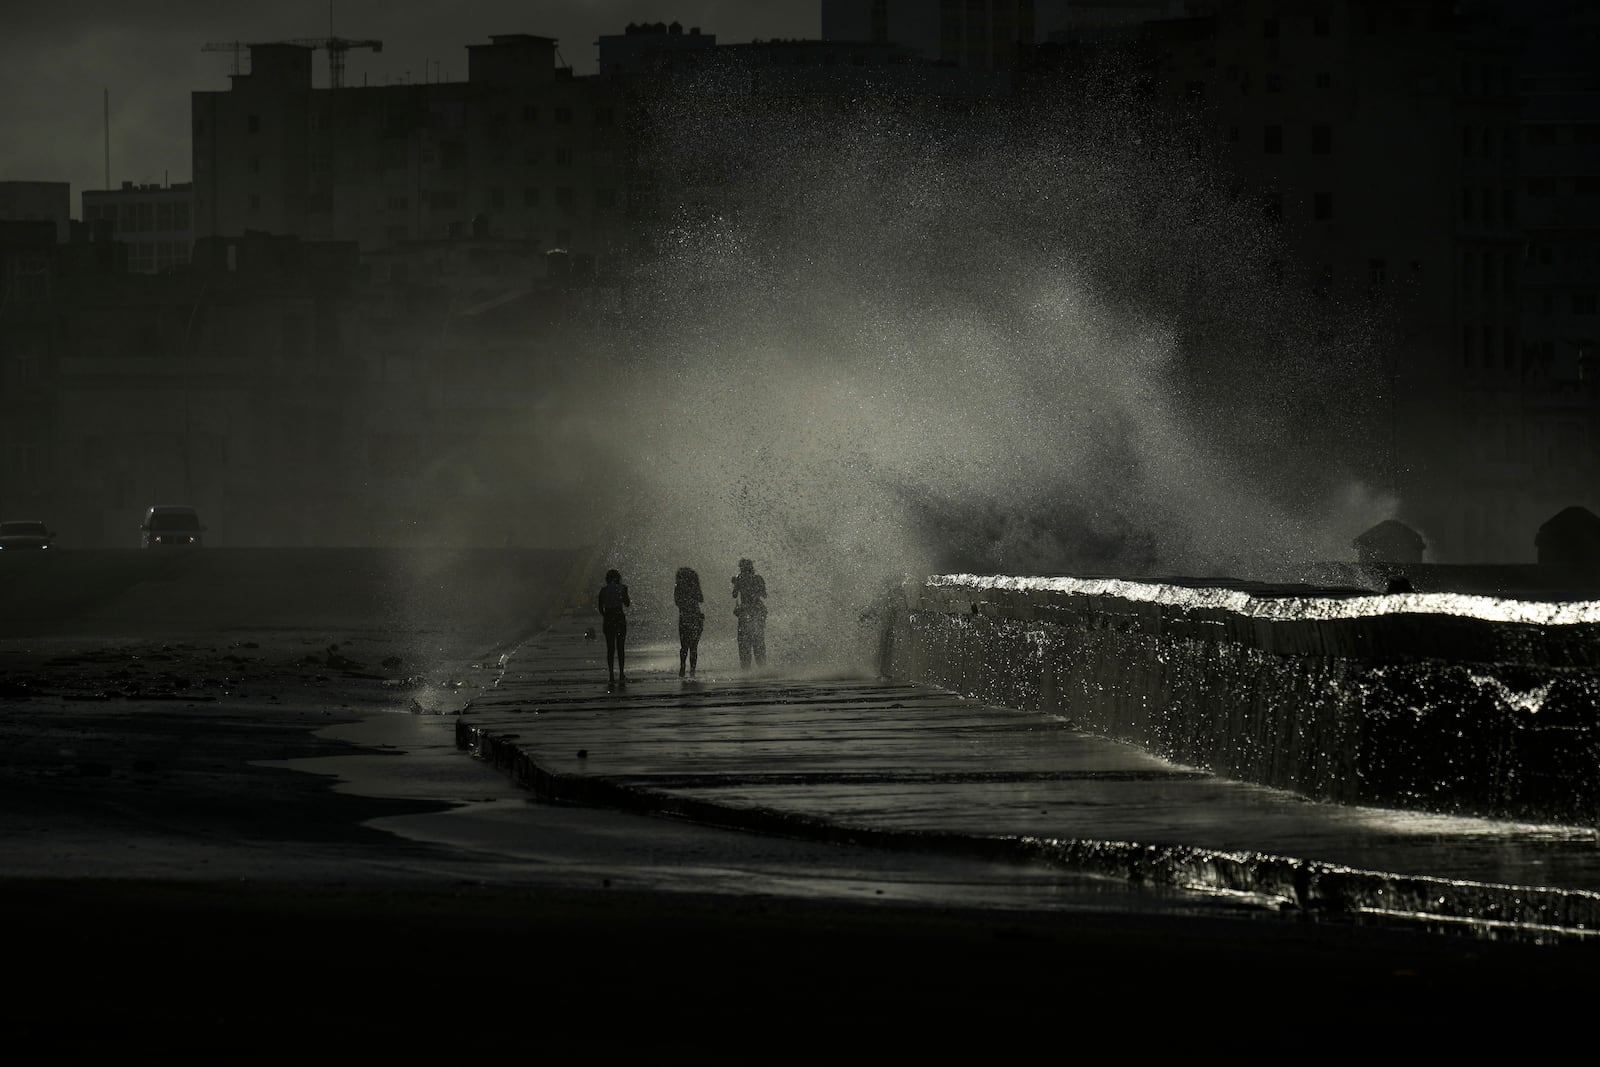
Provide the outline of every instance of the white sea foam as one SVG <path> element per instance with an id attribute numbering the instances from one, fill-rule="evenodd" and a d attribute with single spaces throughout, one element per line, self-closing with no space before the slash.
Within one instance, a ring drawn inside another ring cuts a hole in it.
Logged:
<path id="1" fill-rule="evenodd" d="M 1444 615 L 1495 622 L 1558 626 L 1600 623 L 1600 601 L 1542 602 L 1448 593 L 1422 593 L 1335 597 L 1293 596 L 1259 596 L 1243 590 L 1223 588 L 1201 588 L 1109 578 L 1037 577 L 952 574 L 931 576 L 926 582 L 933 586 L 1114 597 L 1135 602 L 1157 603 L 1181 609 L 1221 609 L 1252 618 L 1279 620 L 1330 620 L 1369 618 L 1390 615 Z"/>

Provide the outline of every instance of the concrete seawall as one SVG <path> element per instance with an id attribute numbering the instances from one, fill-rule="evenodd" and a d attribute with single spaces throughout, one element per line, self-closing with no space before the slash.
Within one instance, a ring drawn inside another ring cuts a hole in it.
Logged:
<path id="1" fill-rule="evenodd" d="M 1447 595 L 1379 596 L 1264 587 L 1207 587 L 1105 580 L 948 577 L 908 585 L 890 612 L 885 671 L 896 678 L 939 685 L 983 701 L 1061 715 L 1079 728 L 1135 744 L 1176 762 L 1330 801 L 1592 826 L 1600 822 L 1600 603 L 1542 603 Z"/>

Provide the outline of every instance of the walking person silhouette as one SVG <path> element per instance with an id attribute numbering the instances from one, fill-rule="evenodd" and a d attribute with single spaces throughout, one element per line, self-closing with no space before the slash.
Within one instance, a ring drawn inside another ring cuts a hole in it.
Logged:
<path id="1" fill-rule="evenodd" d="M 737 630 L 738 649 L 741 667 L 748 669 L 754 663 L 758 666 L 763 665 L 766 657 L 765 632 L 767 609 L 765 602 L 767 591 L 765 581 L 755 570 L 752 560 L 741 559 L 738 565 L 739 573 L 732 578 Z"/>
<path id="2" fill-rule="evenodd" d="M 611 569 L 606 572 L 605 583 L 598 595 L 598 603 L 606 645 L 608 680 L 608 691 L 626 687 L 625 652 L 627 629 L 626 609 L 632 606 L 628 588 L 622 581 L 619 570 Z"/>
<path id="3" fill-rule="evenodd" d="M 687 567 L 679 567 L 675 576 L 674 599 L 679 612 L 680 661 L 679 677 L 685 677 L 686 668 L 689 676 L 694 676 L 697 666 L 698 644 L 703 632 L 705 617 L 700 607 L 704 599 L 697 571 Z"/>

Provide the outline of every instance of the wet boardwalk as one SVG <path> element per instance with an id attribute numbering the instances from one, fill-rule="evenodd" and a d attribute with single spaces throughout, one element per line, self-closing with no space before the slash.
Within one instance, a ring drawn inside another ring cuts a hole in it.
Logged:
<path id="1" fill-rule="evenodd" d="M 1168 763 L 1132 747 L 1079 732 L 1054 717 L 979 704 L 945 691 L 854 677 L 799 677 L 777 670 L 754 676 L 718 669 L 686 685 L 676 675 L 676 648 L 636 649 L 627 691 L 607 694 L 602 644 L 582 638 L 582 624 L 569 619 L 522 647 L 494 690 L 475 700 L 458 724 L 458 738 L 547 798 L 673 815 L 747 829 L 888 847 L 936 850 L 1059 866 L 1142 883 L 1167 884 L 1257 900 L 1263 905 L 1560 929 L 1579 936 L 1600 926 L 1600 850 L 1594 829 L 1530 825 L 1323 804 Z"/>

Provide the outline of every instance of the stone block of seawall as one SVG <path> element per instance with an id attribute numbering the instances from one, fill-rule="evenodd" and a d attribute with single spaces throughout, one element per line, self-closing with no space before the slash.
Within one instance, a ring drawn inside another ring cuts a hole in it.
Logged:
<path id="1" fill-rule="evenodd" d="M 1160 590 L 1129 588 L 1127 596 L 1105 586 L 1057 583 L 992 590 L 978 583 L 930 585 L 913 598 L 923 610 L 904 613 L 893 640 L 897 676 L 939 684 L 984 701 L 1058 713 L 1081 727 L 1207 770 L 1335 801 L 1594 825 L 1600 817 L 1600 622 L 1540 623 L 1541 613 L 1493 603 L 1482 614 L 1452 613 L 1425 599 L 1418 610 L 1354 610 L 1308 596 L 1263 605 L 1250 597 L 1210 597 L 1203 588 L 1168 597 Z"/>

